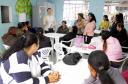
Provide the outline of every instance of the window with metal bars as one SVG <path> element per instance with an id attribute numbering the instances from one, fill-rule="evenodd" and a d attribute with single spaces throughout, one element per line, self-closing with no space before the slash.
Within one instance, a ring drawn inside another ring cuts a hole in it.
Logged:
<path id="1" fill-rule="evenodd" d="M 64 8 L 63 15 L 63 19 L 69 22 L 69 26 L 71 22 L 77 19 L 78 15 L 78 13 L 83 13 L 85 17 L 86 17 L 86 16 L 88 13 L 88 2 L 87 2 L 84 0 L 64 0 Z"/>

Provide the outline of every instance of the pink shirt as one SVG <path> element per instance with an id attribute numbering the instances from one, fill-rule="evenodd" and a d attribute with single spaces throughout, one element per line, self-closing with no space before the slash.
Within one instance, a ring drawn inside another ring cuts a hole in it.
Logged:
<path id="1" fill-rule="evenodd" d="M 91 21 L 93 22 L 88 22 L 86 26 L 85 27 L 84 31 L 84 35 L 93 36 L 94 34 L 94 30 L 96 26 L 96 25 L 95 21 Z"/>
<path id="2" fill-rule="evenodd" d="M 121 46 L 119 42 L 116 38 L 112 37 L 110 37 L 106 40 L 107 44 L 107 48 L 106 53 L 108 57 L 108 58 L 110 61 L 114 61 L 118 62 L 118 60 L 116 59 L 122 58 L 122 50 Z M 101 50 L 103 50 L 103 42 L 102 40 L 100 45 L 99 45 Z"/>

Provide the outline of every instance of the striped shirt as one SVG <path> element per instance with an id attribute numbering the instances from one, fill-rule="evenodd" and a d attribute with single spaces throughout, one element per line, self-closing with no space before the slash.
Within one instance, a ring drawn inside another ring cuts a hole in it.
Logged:
<path id="1" fill-rule="evenodd" d="M 23 50 L 21 50 L 11 55 L 8 60 L 4 61 L 1 65 L 0 69 L 1 77 L 3 81 L 4 84 L 47 84 L 49 82 L 48 77 L 48 75 L 51 71 L 50 67 L 46 64 L 45 63 L 43 60 L 43 58 L 41 58 L 41 56 L 39 52 L 36 52 L 33 56 L 29 57 L 27 55 Z"/>

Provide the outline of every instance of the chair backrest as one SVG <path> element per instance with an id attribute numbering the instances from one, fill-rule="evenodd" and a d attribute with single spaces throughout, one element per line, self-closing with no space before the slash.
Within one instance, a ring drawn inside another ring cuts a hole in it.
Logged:
<path id="1" fill-rule="evenodd" d="M 56 43 L 55 45 L 54 43 L 54 48 L 56 52 L 57 60 L 57 61 L 64 57 L 64 54 L 61 43 Z"/>
<path id="2" fill-rule="evenodd" d="M 49 56 L 50 52 L 54 49 L 51 47 L 44 47 L 46 48 L 42 48 L 37 51 L 41 53 L 41 57 L 45 60 L 43 61 L 49 61 Z"/>
<path id="3" fill-rule="evenodd" d="M 123 50 L 124 55 L 127 54 L 128 54 L 128 47 L 124 46 L 121 46 Z"/>
<path id="4" fill-rule="evenodd" d="M 122 71 L 128 70 L 128 56 L 123 63 L 122 66 Z"/>
<path id="5" fill-rule="evenodd" d="M 68 41 L 61 41 L 62 44 L 64 44 L 70 47 L 73 46 L 74 42 L 74 39 L 72 39 Z M 70 45 L 68 45 L 68 44 L 69 44 Z"/>
<path id="6" fill-rule="evenodd" d="M 122 60 L 120 61 L 123 61 L 122 66 L 121 64 L 120 71 L 122 72 L 126 70 L 128 70 L 128 53 L 127 56 Z"/>
<path id="7" fill-rule="evenodd" d="M 63 49 L 64 48 L 66 48 L 68 54 L 70 51 L 70 47 L 67 46 L 61 43 L 56 43 L 55 45 L 54 43 L 54 48 L 56 52 L 57 60 L 58 62 L 59 60 L 60 62 L 61 58 L 62 60 L 65 55 Z"/>

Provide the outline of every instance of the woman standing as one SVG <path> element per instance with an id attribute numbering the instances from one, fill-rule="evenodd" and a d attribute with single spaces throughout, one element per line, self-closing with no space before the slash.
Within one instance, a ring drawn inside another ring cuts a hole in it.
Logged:
<path id="1" fill-rule="evenodd" d="M 89 44 L 91 40 L 94 35 L 94 31 L 96 27 L 96 19 L 93 13 L 89 13 L 88 16 L 88 22 L 86 26 L 85 25 L 84 33 L 85 39 L 84 37 L 85 43 Z"/>
<path id="2" fill-rule="evenodd" d="M 78 18 L 75 23 L 75 27 L 76 25 L 78 29 L 77 35 L 83 35 L 84 28 L 86 23 L 85 24 L 85 20 L 83 14 L 84 13 L 78 13 Z"/>

